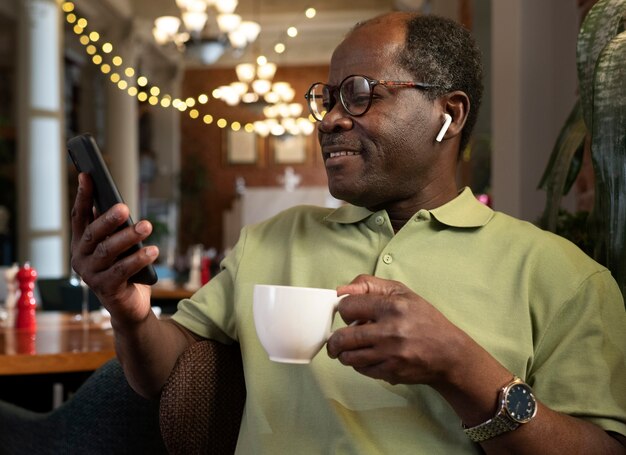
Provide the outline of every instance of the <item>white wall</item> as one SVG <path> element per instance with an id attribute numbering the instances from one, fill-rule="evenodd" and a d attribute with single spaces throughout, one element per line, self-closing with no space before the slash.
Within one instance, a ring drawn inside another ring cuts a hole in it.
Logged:
<path id="1" fill-rule="evenodd" d="M 576 76 L 575 57 L 578 20 L 576 2 L 572 0 L 492 0 L 492 129 L 493 133 L 492 182 L 495 208 L 526 220 L 535 221 L 541 213 L 545 204 L 545 192 L 536 188 L 545 167 L 557 136 L 575 101 L 576 95 Z"/>

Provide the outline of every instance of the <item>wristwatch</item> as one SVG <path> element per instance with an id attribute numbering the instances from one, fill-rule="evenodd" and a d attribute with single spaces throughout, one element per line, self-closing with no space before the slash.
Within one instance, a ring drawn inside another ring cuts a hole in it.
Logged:
<path id="1" fill-rule="evenodd" d="M 465 434 L 474 442 L 481 442 L 492 438 L 503 433 L 515 430 L 522 424 L 527 423 L 533 419 L 537 412 L 537 403 L 531 388 L 518 377 L 514 377 L 513 380 L 503 387 L 499 394 L 499 409 L 494 417 L 474 427 L 467 427 L 463 425 Z"/>

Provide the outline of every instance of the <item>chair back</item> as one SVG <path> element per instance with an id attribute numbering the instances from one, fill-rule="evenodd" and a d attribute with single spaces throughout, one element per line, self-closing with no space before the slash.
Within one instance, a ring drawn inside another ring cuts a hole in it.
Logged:
<path id="1" fill-rule="evenodd" d="M 158 413 L 159 403 L 155 400 L 148 400 L 136 394 L 127 382 L 122 368 L 117 359 L 112 359 L 96 370 L 81 386 L 72 397 L 55 410 L 45 413 L 34 412 L 5 402 L 0 401 L 0 454 L 86 454 L 93 455 L 126 454 L 131 455 L 138 454 L 163 455 L 167 453 L 160 434 Z"/>
<path id="2" fill-rule="evenodd" d="M 72 285 L 68 276 L 60 278 L 41 278 L 36 281 L 37 287 L 41 301 L 40 303 L 42 310 L 51 311 L 67 311 L 80 312 L 82 309 L 82 304 L 83 292 L 81 287 Z M 89 310 L 92 311 L 98 310 L 101 306 L 100 302 L 93 291 L 89 288 Z"/>
<path id="3" fill-rule="evenodd" d="M 160 401 L 160 424 L 163 440 L 170 454 L 231 454 L 235 452 L 246 394 L 241 355 L 239 344 L 227 345 L 211 340 L 205 340 L 193 344 L 180 356 L 163 389 Z"/>

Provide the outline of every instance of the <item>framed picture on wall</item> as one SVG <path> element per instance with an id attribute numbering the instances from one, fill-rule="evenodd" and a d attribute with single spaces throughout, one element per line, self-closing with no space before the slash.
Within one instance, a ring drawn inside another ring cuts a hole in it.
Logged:
<path id="1" fill-rule="evenodd" d="M 308 151 L 307 136 L 301 135 L 295 135 L 285 134 L 280 136 L 270 136 L 270 146 L 273 153 L 275 163 L 280 164 L 304 164 L 307 160 Z"/>
<path id="2" fill-rule="evenodd" d="M 257 135 L 253 133 L 249 133 L 243 130 L 235 131 L 231 129 L 227 129 L 225 137 L 225 160 L 227 164 L 239 165 L 240 164 L 256 164 L 259 159 L 259 143 Z"/>

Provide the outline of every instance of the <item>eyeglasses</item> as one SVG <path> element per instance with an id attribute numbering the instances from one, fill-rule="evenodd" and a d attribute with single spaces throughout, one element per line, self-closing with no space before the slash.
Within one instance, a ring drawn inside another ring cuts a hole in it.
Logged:
<path id="1" fill-rule="evenodd" d="M 436 86 L 431 84 L 409 81 L 376 80 L 362 75 L 350 75 L 341 81 L 338 86 L 333 86 L 319 82 L 314 83 L 305 94 L 310 112 L 315 119 L 321 122 L 326 114 L 333 109 L 339 99 L 343 107 L 347 113 L 353 116 L 362 116 L 368 111 L 372 103 L 374 87 L 378 85 L 397 87 L 407 87 L 425 90 Z"/>

